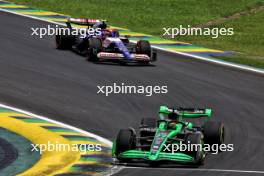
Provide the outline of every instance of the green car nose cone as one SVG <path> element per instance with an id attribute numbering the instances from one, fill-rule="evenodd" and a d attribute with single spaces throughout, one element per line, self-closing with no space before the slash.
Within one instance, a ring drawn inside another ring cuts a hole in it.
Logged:
<path id="1" fill-rule="evenodd" d="M 148 157 L 150 158 L 148 159 L 153 161 L 157 159 L 157 156 L 155 155 L 151 155 Z"/>

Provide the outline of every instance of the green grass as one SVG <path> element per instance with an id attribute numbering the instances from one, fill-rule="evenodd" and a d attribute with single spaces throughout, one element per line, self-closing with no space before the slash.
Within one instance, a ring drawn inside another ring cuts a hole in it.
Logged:
<path id="1" fill-rule="evenodd" d="M 126 0 L 10 0 L 19 4 L 26 4 L 30 6 L 71 15 L 77 17 L 86 17 L 107 19 L 112 24 L 131 29 L 131 30 L 143 32 L 155 35 L 160 35 L 162 32 L 162 28 L 167 26 L 172 27 L 179 24 L 187 25 L 188 24 L 194 25 L 203 23 L 213 19 L 233 14 L 234 13 L 245 9 L 248 7 L 254 6 L 261 0 L 232 0 L 234 1 L 226 0 L 182 0 L 132 0 L 134 1 Z"/>
<path id="2" fill-rule="evenodd" d="M 209 21 L 234 14 L 234 13 L 247 10 L 249 8 L 255 7 L 259 5 L 264 5 L 263 0 L 220 0 L 199 0 L 201 1 L 193 0 L 136 0 L 132 1 L 128 0 L 9 0 L 20 4 L 24 4 L 33 7 L 46 10 L 53 11 L 77 17 L 83 17 L 107 19 L 112 25 L 128 28 L 136 32 L 140 32 L 160 36 L 163 34 L 163 27 L 179 27 L 180 24 L 184 26 L 190 25 L 194 26 L 199 24 L 203 24 Z M 230 50 L 242 53 L 242 59 L 240 54 L 240 56 L 231 57 L 230 61 L 242 63 L 249 63 L 254 66 L 263 67 L 263 65 L 258 63 L 263 61 L 264 53 L 262 48 L 264 41 L 263 32 L 264 20 L 264 13 L 261 12 L 254 15 L 242 17 L 238 19 L 226 22 L 218 27 L 233 27 L 235 34 L 232 36 L 223 36 L 213 40 L 211 37 L 199 36 L 181 36 L 176 38 L 176 40 L 185 41 L 215 49 Z M 247 62 L 241 61 L 245 59 L 249 61 Z M 228 58 L 223 59 L 228 60 Z"/>
<path id="3" fill-rule="evenodd" d="M 188 36 L 178 37 L 177 39 L 196 44 L 218 49 L 223 50 L 235 51 L 236 55 L 229 57 L 223 57 L 224 60 L 257 67 L 264 68 L 264 11 L 248 16 L 244 16 L 234 20 L 229 21 L 216 27 L 234 28 L 234 35 L 230 36 L 222 36 L 216 39 L 212 39 L 211 37 L 199 36 Z"/>
<path id="4" fill-rule="evenodd" d="M 258 56 L 264 56 L 264 51 L 263 47 L 264 43 L 264 11 L 258 13 L 253 15 L 240 17 L 239 19 L 229 21 L 216 27 L 223 28 L 221 27 L 230 28 L 234 28 L 234 35 L 230 36 L 220 36 L 216 39 L 212 39 L 211 37 L 207 36 L 187 36 L 179 37 L 176 39 L 188 41 L 195 43 L 199 43 L 203 45 L 211 46 L 215 48 L 224 49 L 228 49 L 233 51 L 242 52 L 246 54 L 250 54 Z"/>
<path id="5" fill-rule="evenodd" d="M 223 57 L 219 58 L 222 59 L 226 61 L 242 64 L 251 66 L 260 68 L 264 68 L 264 58 L 259 58 L 248 56 L 234 55 L 236 56 L 228 57 Z"/>

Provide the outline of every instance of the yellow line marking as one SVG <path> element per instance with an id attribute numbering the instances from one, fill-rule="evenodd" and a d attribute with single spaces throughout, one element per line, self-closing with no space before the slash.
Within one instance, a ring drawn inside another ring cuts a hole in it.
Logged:
<path id="1" fill-rule="evenodd" d="M 121 36 L 122 35 L 126 35 L 137 36 L 146 36 L 153 37 L 153 36 L 145 34 L 133 32 L 127 31 L 120 31 Z"/>
<path id="2" fill-rule="evenodd" d="M 68 20 L 65 18 L 53 18 L 43 17 L 44 19 L 52 21 L 61 22 L 65 22 Z"/>
<path id="3" fill-rule="evenodd" d="M 30 119 L 31 118 L 33 117 L 24 114 L 13 112 L 0 112 L 0 117 L 4 117 L 15 116 L 20 116 L 25 117 Z"/>
<path id="4" fill-rule="evenodd" d="M 36 12 L 28 12 L 23 11 L 19 12 L 19 13 L 27 15 L 59 15 L 57 13 L 51 12 L 42 12 L 44 11 Z"/>
<path id="5" fill-rule="evenodd" d="M 220 53 L 224 51 L 210 49 L 204 48 L 166 48 L 166 49 L 174 51 L 187 52 L 219 52 Z"/>
<path id="6" fill-rule="evenodd" d="M 0 5 L 0 8 L 11 8 L 9 9 L 16 8 L 29 8 L 27 6 L 19 5 L 14 5 L 16 6 L 12 5 Z"/>
<path id="7" fill-rule="evenodd" d="M 188 43 L 176 41 L 164 40 L 157 41 L 159 40 L 156 41 L 154 40 L 149 42 L 151 42 L 151 44 L 190 44 Z"/>

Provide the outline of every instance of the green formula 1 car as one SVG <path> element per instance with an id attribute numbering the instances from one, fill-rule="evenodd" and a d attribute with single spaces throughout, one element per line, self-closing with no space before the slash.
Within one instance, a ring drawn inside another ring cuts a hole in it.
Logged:
<path id="1" fill-rule="evenodd" d="M 120 130 L 113 145 L 112 152 L 113 157 L 122 163 L 123 162 L 127 163 L 135 161 L 147 161 L 151 163 L 156 163 L 168 161 L 184 164 L 191 163 L 191 164 L 202 165 L 206 156 L 206 152 L 204 149 L 205 144 L 209 146 L 217 144 L 220 145 L 224 143 L 224 125 L 220 122 L 208 121 L 211 117 L 212 109 L 179 108 L 173 109 L 165 106 L 161 106 L 159 112 L 159 119 L 151 118 L 143 118 L 138 132 L 132 128 Z M 202 124 L 196 125 L 190 120 L 198 118 L 202 120 Z M 185 149 L 184 151 L 178 149 L 184 144 L 187 146 L 192 146 L 192 148 Z M 189 118 L 189 121 L 185 120 Z"/>

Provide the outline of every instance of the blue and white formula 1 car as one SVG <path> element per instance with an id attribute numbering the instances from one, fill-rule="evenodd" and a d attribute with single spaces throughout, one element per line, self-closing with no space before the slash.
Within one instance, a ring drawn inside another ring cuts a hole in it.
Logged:
<path id="1" fill-rule="evenodd" d="M 89 40 L 88 55 L 87 53 L 88 59 L 88 60 L 93 61 L 116 61 L 131 62 L 135 62 L 144 64 L 148 64 L 149 62 L 156 61 L 156 51 L 152 49 L 149 42 L 144 40 L 140 40 L 135 44 L 136 43 L 131 43 L 127 37 L 119 37 L 118 32 L 117 30 L 105 30 L 103 32 L 104 34 L 103 38 L 90 38 Z M 104 33 L 109 33 L 107 34 Z"/>
<path id="2" fill-rule="evenodd" d="M 72 29 L 70 23 L 74 23 L 76 24 L 83 25 L 94 28 L 101 28 L 100 35 L 88 35 L 84 38 L 79 36 L 65 35 L 56 35 L 56 45 L 58 49 L 66 49 L 70 48 L 74 51 L 82 55 L 86 55 L 88 60 L 93 62 L 106 61 L 134 62 L 138 63 L 147 64 L 153 61 L 156 61 L 156 51 L 152 49 L 149 42 L 145 40 L 140 40 L 135 43 L 130 42 L 127 36 L 120 37 L 118 30 L 114 29 L 108 29 L 106 23 L 100 20 L 86 19 L 78 19 L 70 18 L 67 24 L 67 28 Z"/>

